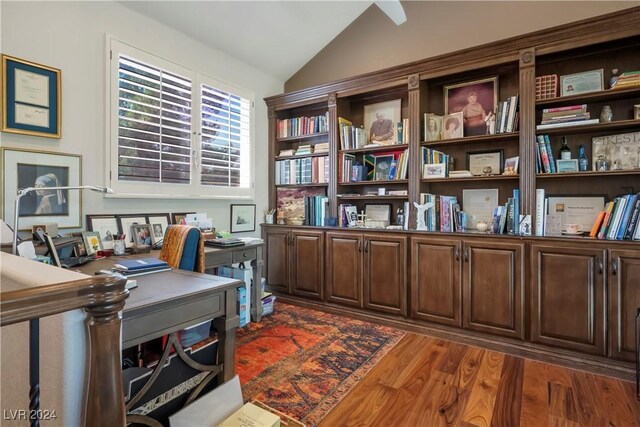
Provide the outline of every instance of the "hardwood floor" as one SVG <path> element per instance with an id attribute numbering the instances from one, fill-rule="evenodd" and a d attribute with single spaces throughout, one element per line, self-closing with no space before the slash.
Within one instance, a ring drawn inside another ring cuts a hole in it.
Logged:
<path id="1" fill-rule="evenodd" d="M 635 397 L 635 384 L 469 346 L 409 333 L 320 423 L 320 427 L 351 426 L 505 426 L 571 426 L 586 425 L 609 426 L 640 426 L 640 402 Z"/>

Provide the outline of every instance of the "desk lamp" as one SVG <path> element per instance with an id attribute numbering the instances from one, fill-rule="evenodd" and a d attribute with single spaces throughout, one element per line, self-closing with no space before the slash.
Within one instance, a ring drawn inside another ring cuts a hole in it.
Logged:
<path id="1" fill-rule="evenodd" d="M 39 411 L 39 318 L 29 320 L 29 365 L 30 387 L 29 398 L 30 396 L 30 414 Z M 18 190 L 15 202 L 14 217 L 14 227 L 12 253 L 17 256 L 17 248 L 19 213 L 19 209 L 21 198 L 34 191 L 41 189 L 38 187 L 30 187 Z M 47 187 L 45 189 L 50 191 L 57 190 L 81 190 L 85 189 L 105 193 L 113 193 L 112 189 L 108 187 L 85 185 L 83 186 L 69 186 Z M 32 419 L 31 425 L 39 425 L 38 419 Z"/>

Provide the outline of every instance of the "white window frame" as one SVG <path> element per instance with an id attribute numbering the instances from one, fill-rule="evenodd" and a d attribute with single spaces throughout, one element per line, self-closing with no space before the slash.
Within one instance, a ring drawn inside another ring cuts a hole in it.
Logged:
<path id="1" fill-rule="evenodd" d="M 200 198 L 215 199 L 254 199 L 255 195 L 255 96 L 254 92 L 226 83 L 142 50 L 108 35 L 106 39 L 106 121 L 105 180 L 114 192 L 106 197 L 125 198 L 147 198 L 196 199 Z M 118 114 L 119 100 L 118 83 L 119 63 L 118 59 L 120 54 L 124 54 L 182 76 L 192 80 L 191 151 L 191 184 L 161 183 L 122 180 L 118 180 Z M 201 184 L 200 154 L 201 142 L 201 111 L 200 96 L 202 83 L 250 100 L 250 136 L 248 170 L 248 187 L 233 187 L 206 185 Z"/>

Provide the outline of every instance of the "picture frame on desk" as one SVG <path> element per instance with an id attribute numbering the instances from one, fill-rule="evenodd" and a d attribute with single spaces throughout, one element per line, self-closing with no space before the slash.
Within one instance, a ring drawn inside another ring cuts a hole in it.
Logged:
<path id="1" fill-rule="evenodd" d="M 3 206 L 3 220 L 9 224 L 14 223 L 14 207 L 18 189 L 22 189 L 30 187 L 39 187 L 43 188 L 31 192 L 20 199 L 19 224 L 22 230 L 31 230 L 32 225 L 47 223 L 57 223 L 59 228 L 82 228 L 82 191 L 71 191 L 67 190 L 47 191 L 45 187 L 62 186 L 81 186 L 82 155 L 65 153 L 22 149 L 16 148 L 0 148 L 3 176 L 2 194 Z"/>
<path id="2" fill-rule="evenodd" d="M 153 233 L 150 224 L 140 224 L 136 225 L 131 225 L 131 234 L 134 240 L 134 243 L 138 245 L 146 245 L 150 246 L 153 242 L 152 239 Z"/>
<path id="3" fill-rule="evenodd" d="M 190 214 L 195 214 L 195 212 L 183 212 L 181 213 L 172 213 L 171 216 L 171 224 L 177 224 L 175 225 L 183 224 L 183 220 L 184 220 L 184 224 L 186 224 L 186 216 Z"/>
<path id="4" fill-rule="evenodd" d="M 147 220 L 146 216 L 142 214 L 125 214 L 121 215 L 117 215 L 117 218 L 119 226 L 119 230 L 120 234 L 126 234 L 125 242 L 127 247 L 131 247 L 134 242 L 135 244 L 135 237 L 131 233 L 131 226 L 134 225 L 146 224 Z"/>
<path id="5" fill-rule="evenodd" d="M 96 253 L 100 250 L 104 249 L 101 238 L 99 233 L 95 231 L 91 231 L 87 232 L 83 232 L 82 235 L 85 248 L 88 255 L 92 255 Z"/>
<path id="6" fill-rule="evenodd" d="M 230 233 L 255 231 L 256 209 L 256 204 L 232 204 L 230 207 Z"/>
<path id="7" fill-rule="evenodd" d="M 87 229 L 90 231 L 98 232 L 103 244 L 103 249 L 113 249 L 113 243 L 119 233 L 118 222 L 115 215 L 86 215 Z"/>
<path id="8" fill-rule="evenodd" d="M 170 223 L 170 216 L 167 212 L 163 214 L 151 214 L 147 215 L 147 223 L 151 225 L 152 237 L 152 243 L 155 244 L 162 240 Z"/>
<path id="9" fill-rule="evenodd" d="M 2 91 L 3 95 L 2 104 L 2 121 L 1 130 L 5 132 L 51 138 L 61 138 L 61 71 L 62 70 L 33 62 L 2 54 Z"/>
<path id="10" fill-rule="evenodd" d="M 453 84 L 444 86 L 445 115 L 459 112 L 463 113 L 463 122 L 464 136 L 482 135 L 486 135 L 486 123 L 484 120 L 489 113 L 495 111 L 498 101 L 498 76 L 494 76 L 477 80 Z"/>

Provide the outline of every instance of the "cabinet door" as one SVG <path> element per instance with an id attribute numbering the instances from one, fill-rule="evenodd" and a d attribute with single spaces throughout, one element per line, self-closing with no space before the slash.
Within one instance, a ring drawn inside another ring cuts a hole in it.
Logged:
<path id="1" fill-rule="evenodd" d="M 640 306 L 640 251 L 635 250 L 610 250 L 609 283 L 609 355 L 615 358 L 634 362 L 636 345 L 635 338 L 635 319 L 637 311 Z"/>
<path id="2" fill-rule="evenodd" d="M 606 261 L 606 253 L 604 249 L 592 249 L 559 243 L 550 246 L 533 244 L 531 248 L 532 263 L 532 289 L 531 334 L 532 341 L 579 351 L 601 355 L 605 354 L 604 270 Z"/>
<path id="3" fill-rule="evenodd" d="M 492 334 L 524 339 L 524 323 L 523 309 L 524 279 L 523 275 L 524 257 L 524 243 L 507 243 L 482 240 L 465 240 L 463 256 L 463 306 L 464 310 L 463 321 L 464 328 Z"/>
<path id="4" fill-rule="evenodd" d="M 353 233 L 327 232 L 326 261 L 327 301 L 354 306 L 362 307 L 362 238 L 361 234 Z"/>
<path id="5" fill-rule="evenodd" d="M 456 239 L 441 239 L 426 237 L 411 237 L 411 252 L 412 256 L 411 269 L 411 317 L 441 324 L 460 327 L 462 325 L 461 312 L 460 249 L 462 243 Z"/>
<path id="6" fill-rule="evenodd" d="M 369 309 L 406 316 L 406 280 L 407 246 L 406 236 L 396 236 L 377 234 L 364 234 L 364 279 L 363 283 L 364 295 L 364 306 Z"/>
<path id="7" fill-rule="evenodd" d="M 318 299 L 322 299 L 323 295 L 324 273 L 324 233 L 321 231 L 292 231 L 292 244 L 290 248 L 291 255 L 290 259 L 291 263 L 291 290 L 293 294 Z"/>
<path id="8" fill-rule="evenodd" d="M 289 272 L 288 251 L 290 239 L 290 230 L 269 229 L 265 231 L 265 241 L 266 249 L 264 252 L 266 268 L 266 276 L 267 282 L 269 289 L 289 293 L 289 285 L 288 274 Z"/>

